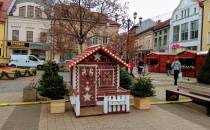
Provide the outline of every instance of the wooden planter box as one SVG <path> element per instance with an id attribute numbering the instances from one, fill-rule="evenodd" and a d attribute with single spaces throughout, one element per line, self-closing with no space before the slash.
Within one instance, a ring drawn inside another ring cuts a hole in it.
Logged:
<path id="1" fill-rule="evenodd" d="M 62 100 L 51 100 L 50 107 L 50 112 L 53 113 L 64 113 L 65 111 L 65 99 L 60 99 Z"/>
<path id="2" fill-rule="evenodd" d="M 142 110 L 150 109 L 151 103 L 150 98 L 148 97 L 143 98 L 135 97 L 134 98 L 134 107 L 139 109 Z"/>

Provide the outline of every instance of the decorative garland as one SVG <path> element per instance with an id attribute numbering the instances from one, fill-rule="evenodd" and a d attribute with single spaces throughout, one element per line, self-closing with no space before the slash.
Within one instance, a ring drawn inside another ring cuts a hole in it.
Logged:
<path id="1" fill-rule="evenodd" d="M 17 78 L 15 74 L 16 73 L 8 73 L 4 71 L 2 71 L 0 75 L 0 79 L 6 79 L 13 80 Z M 14 74 L 14 76 L 13 77 L 8 74 Z"/>
<path id="2" fill-rule="evenodd" d="M 27 70 L 29 69 L 25 70 L 24 75 L 23 73 L 22 75 L 20 70 L 15 70 L 15 72 L 11 73 L 10 73 L 3 71 L 0 73 L 0 81 L 2 79 L 6 79 L 13 80 L 19 77 L 34 76 L 38 73 L 37 72 L 35 69 L 31 70 Z M 14 74 L 14 76 L 10 76 L 9 74 Z"/>

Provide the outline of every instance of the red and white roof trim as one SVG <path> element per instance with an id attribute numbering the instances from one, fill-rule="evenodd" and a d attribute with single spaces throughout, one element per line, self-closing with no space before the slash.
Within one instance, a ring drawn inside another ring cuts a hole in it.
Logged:
<path id="1" fill-rule="evenodd" d="M 125 67 L 129 67 L 129 65 L 124 61 L 120 58 L 108 50 L 108 49 L 101 45 L 96 45 L 88 47 L 85 51 L 75 57 L 74 59 L 70 60 L 69 60 L 65 62 L 68 67 L 71 68 L 76 65 L 83 60 L 92 54 L 98 51 L 99 50 L 103 51 L 105 53 L 111 57 L 112 59 L 121 64 L 125 66 Z"/>

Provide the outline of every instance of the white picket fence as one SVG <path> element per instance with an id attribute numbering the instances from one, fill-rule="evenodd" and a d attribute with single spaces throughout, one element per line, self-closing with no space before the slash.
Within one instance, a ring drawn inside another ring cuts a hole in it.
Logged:
<path id="1" fill-rule="evenodd" d="M 116 96 L 105 96 L 104 99 L 104 112 L 105 114 L 115 112 L 129 112 L 130 110 L 129 95 L 118 95 Z"/>
<path id="2" fill-rule="evenodd" d="M 70 102 L 73 107 L 74 110 L 76 114 L 76 116 L 80 116 L 80 100 L 79 95 L 75 96 L 70 96 L 69 99 L 70 97 Z"/>

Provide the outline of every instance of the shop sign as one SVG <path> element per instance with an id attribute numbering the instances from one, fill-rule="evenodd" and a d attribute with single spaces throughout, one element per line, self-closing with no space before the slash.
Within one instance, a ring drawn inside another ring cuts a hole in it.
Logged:
<path id="1" fill-rule="evenodd" d="M 40 43 L 31 43 L 30 45 L 30 49 L 44 50 L 45 50 L 49 49 L 49 45 L 48 44 Z"/>
<path id="2" fill-rule="evenodd" d="M 27 43 L 19 41 L 12 41 L 11 47 L 17 47 L 15 48 L 25 47 L 29 47 L 29 43 Z"/>

